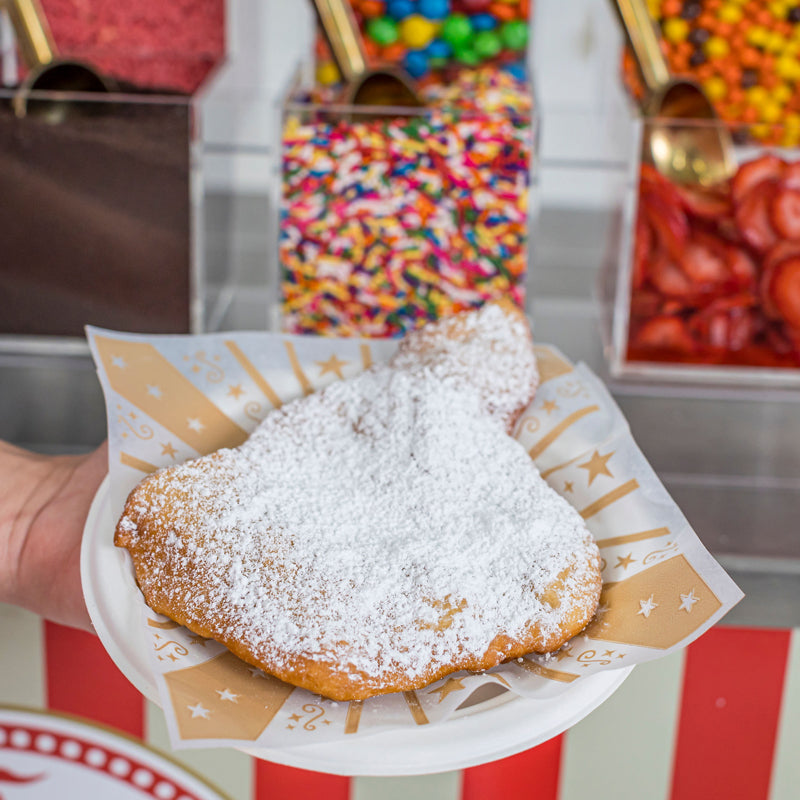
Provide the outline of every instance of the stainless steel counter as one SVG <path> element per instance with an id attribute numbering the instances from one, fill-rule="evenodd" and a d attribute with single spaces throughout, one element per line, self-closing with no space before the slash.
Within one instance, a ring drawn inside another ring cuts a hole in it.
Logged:
<path id="1" fill-rule="evenodd" d="M 645 454 L 702 539 L 748 595 L 724 621 L 728 624 L 789 627 L 800 623 L 800 391 L 679 386 L 660 384 L 631 384 L 611 380 L 607 374 L 594 292 L 598 271 L 607 248 L 610 220 L 608 213 L 545 209 L 542 214 L 537 249 L 537 267 L 532 277 L 532 311 L 537 339 L 560 347 L 571 359 L 584 361 L 607 381 Z M 105 436 L 105 410 L 101 393 L 89 355 L 53 356 L 0 355 L 0 438 L 44 452 L 79 452 L 100 443 Z M 209 318 L 216 329 L 263 328 L 267 320 L 268 296 L 264 263 L 268 247 L 262 221 L 268 210 L 264 200 L 211 197 L 207 203 L 206 257 L 209 286 Z"/>

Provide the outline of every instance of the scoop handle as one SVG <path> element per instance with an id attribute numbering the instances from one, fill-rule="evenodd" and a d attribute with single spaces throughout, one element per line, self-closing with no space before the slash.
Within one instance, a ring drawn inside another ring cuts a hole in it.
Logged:
<path id="1" fill-rule="evenodd" d="M 648 12 L 645 0 L 614 0 L 614 4 L 621 20 L 629 43 L 636 59 L 643 79 L 650 94 L 655 93 L 669 83 L 671 77 L 668 66 L 661 50 L 653 21 Z"/>
<path id="2" fill-rule="evenodd" d="M 365 74 L 367 70 L 366 58 L 359 30 L 351 8 L 347 0 L 312 0 L 323 32 L 339 70 L 346 82 L 351 83 Z"/>
<path id="3" fill-rule="evenodd" d="M 56 59 L 56 51 L 51 32 L 42 8 L 38 0 L 5 0 L 6 9 L 15 32 L 17 44 L 26 67 L 31 70 L 51 64 Z"/>

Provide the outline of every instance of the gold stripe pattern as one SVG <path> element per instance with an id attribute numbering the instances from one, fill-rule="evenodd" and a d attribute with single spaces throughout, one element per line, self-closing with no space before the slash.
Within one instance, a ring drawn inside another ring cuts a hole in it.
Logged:
<path id="1" fill-rule="evenodd" d="M 364 343 L 360 345 L 360 350 L 363 367 L 366 370 L 370 368 L 373 363 L 371 351 L 369 344 Z"/>
<path id="2" fill-rule="evenodd" d="M 228 340 L 224 343 L 236 360 L 271 403 L 276 409 L 281 407 L 282 401 L 275 391 L 247 357 L 235 341 Z"/>
<path id="3" fill-rule="evenodd" d="M 591 405 L 578 410 L 570 414 L 543 437 L 529 451 L 530 457 L 535 460 L 565 431 L 584 417 L 599 410 L 599 406 L 595 405 Z"/>
<path id="4" fill-rule="evenodd" d="M 524 659 L 514 662 L 529 672 L 536 675 L 553 680 L 566 683 L 570 683 L 579 677 L 578 675 L 545 667 L 536 662 Z"/>
<path id="5" fill-rule="evenodd" d="M 344 734 L 353 734 L 357 732 L 360 722 L 361 714 L 363 706 L 363 701 L 359 700 L 354 700 L 349 703 L 348 710 L 346 716 Z"/>
<path id="6" fill-rule="evenodd" d="M 403 693 L 407 704 L 414 720 L 417 725 L 424 725 L 430 723 L 423 709 L 415 692 L 412 690 Z"/>
<path id="7" fill-rule="evenodd" d="M 226 446 L 233 447 L 242 443 L 247 437 L 247 433 L 223 412 L 151 344 L 145 342 L 94 336 L 94 342 L 109 384 L 114 391 L 202 455 Z"/>
<path id="8" fill-rule="evenodd" d="M 588 519 L 619 500 L 636 490 L 639 486 L 637 479 L 631 479 L 587 506 L 580 514 L 584 519 Z"/>
<path id="9" fill-rule="evenodd" d="M 540 385 L 550 380 L 573 371 L 573 366 L 567 361 L 563 359 L 550 348 L 545 346 L 536 345 L 534 348 L 539 374 L 539 383 Z"/>
<path id="10" fill-rule="evenodd" d="M 601 540 L 597 540 L 596 544 L 601 548 L 610 547 L 618 545 L 631 543 L 671 534 L 667 527 L 660 527 L 662 528 L 653 529 L 637 533 L 615 537 L 611 537 Z"/>
<path id="11" fill-rule="evenodd" d="M 300 385 L 304 395 L 308 395 L 313 392 L 313 388 L 309 380 L 302 369 L 293 344 L 288 341 L 284 341 L 285 346 L 292 370 Z"/>
<path id="12" fill-rule="evenodd" d="M 121 451 L 120 456 L 120 462 L 124 465 L 133 468 L 146 474 L 149 474 L 156 471 L 158 467 L 148 462 L 135 457 L 127 453 Z"/>

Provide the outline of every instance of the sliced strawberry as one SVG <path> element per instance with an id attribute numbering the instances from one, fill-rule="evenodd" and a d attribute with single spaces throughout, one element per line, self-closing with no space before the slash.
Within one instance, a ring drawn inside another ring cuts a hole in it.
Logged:
<path id="1" fill-rule="evenodd" d="M 686 274 L 671 258 L 666 252 L 660 251 L 654 255 L 650 265 L 650 280 L 654 287 L 663 295 L 668 298 L 679 299 L 690 302 L 697 296 L 698 289 Z"/>
<path id="2" fill-rule="evenodd" d="M 783 178 L 786 166 L 786 162 L 776 156 L 769 154 L 742 164 L 738 169 L 732 180 L 731 189 L 732 197 L 735 204 L 741 203 L 754 187 L 765 181 Z"/>
<path id="3" fill-rule="evenodd" d="M 741 305 L 732 305 L 727 302 L 728 298 L 721 298 L 691 317 L 687 325 L 694 336 L 705 345 L 714 349 L 726 352 L 738 352 L 750 345 L 757 329 L 755 316 L 751 308 Z"/>
<path id="4" fill-rule="evenodd" d="M 800 257 L 790 257 L 775 263 L 764 273 L 762 285 L 762 294 L 765 310 L 768 315 L 782 319 L 789 327 L 800 331 Z"/>
<path id="5" fill-rule="evenodd" d="M 778 182 L 774 180 L 766 180 L 753 187 L 735 207 L 735 219 L 746 242 L 757 251 L 763 252 L 775 245 L 778 241 L 778 237 L 772 225 L 771 210 L 772 201 L 778 189 Z"/>
<path id="6" fill-rule="evenodd" d="M 788 241 L 784 240 L 779 242 L 766 253 L 762 261 L 762 266 L 764 271 L 768 270 L 775 264 L 785 259 L 800 256 L 800 241 Z"/>
<path id="7" fill-rule="evenodd" d="M 723 283 L 730 278 L 727 258 L 728 254 L 726 246 L 714 237 L 708 235 L 695 232 L 687 243 L 682 257 L 679 263 L 682 270 L 696 286 L 698 290 L 704 290 Z"/>
<path id="8" fill-rule="evenodd" d="M 676 187 L 680 195 L 683 205 L 691 215 L 708 220 L 715 220 L 727 216 L 731 211 L 731 203 L 729 190 L 705 190 L 686 186 Z"/>
<path id="9" fill-rule="evenodd" d="M 647 265 L 653 245 L 654 234 L 644 215 L 639 213 L 636 226 L 632 270 L 632 289 L 637 290 L 643 287 L 647 279 Z"/>
<path id="10" fill-rule="evenodd" d="M 756 263 L 743 248 L 732 245 L 727 245 L 726 253 L 727 255 L 727 264 L 730 275 L 735 286 L 740 289 L 750 289 L 755 288 L 757 280 L 758 270 Z"/>
<path id="11" fill-rule="evenodd" d="M 781 185 L 775 193 L 772 199 L 770 208 L 771 212 L 771 222 L 776 232 L 785 239 L 794 240 L 800 240 L 800 189 L 794 189 Z"/>
<path id="12" fill-rule="evenodd" d="M 800 161 L 796 161 L 787 163 L 782 176 L 782 182 L 783 186 L 793 189 L 800 189 Z"/>
<path id="13" fill-rule="evenodd" d="M 689 224 L 686 214 L 680 206 L 673 205 L 665 200 L 663 196 L 655 192 L 647 191 L 642 193 L 640 203 L 647 220 L 654 230 L 659 241 L 674 259 L 679 259 L 689 236 Z"/>
<path id="14" fill-rule="evenodd" d="M 680 318 L 672 316 L 658 316 L 647 321 L 637 332 L 634 338 L 633 345 L 644 350 L 666 350 L 672 352 L 684 354 L 691 354 L 696 348 L 695 343 L 685 324 Z"/>
<path id="15" fill-rule="evenodd" d="M 683 205 L 683 199 L 679 189 L 676 184 L 674 184 L 652 166 L 645 164 L 641 166 L 641 192 L 653 192 L 660 195 L 666 203 L 679 207 Z"/>
<path id="16" fill-rule="evenodd" d="M 660 314 L 662 309 L 662 296 L 653 290 L 645 289 L 633 291 L 631 297 L 630 312 L 632 318 L 648 319 L 653 316 Z"/>

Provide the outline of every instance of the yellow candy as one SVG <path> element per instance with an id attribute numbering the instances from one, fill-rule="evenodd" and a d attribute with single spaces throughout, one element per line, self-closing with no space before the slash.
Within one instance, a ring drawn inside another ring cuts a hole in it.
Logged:
<path id="1" fill-rule="evenodd" d="M 703 87 L 710 100 L 714 101 L 721 100 L 727 93 L 727 83 L 721 76 L 712 76 L 703 83 Z"/>
<path id="2" fill-rule="evenodd" d="M 794 57 L 790 55 L 783 55 L 777 59 L 775 66 L 775 70 L 778 75 L 785 80 L 798 80 L 800 77 L 800 62 Z"/>
<path id="3" fill-rule="evenodd" d="M 341 78 L 340 73 L 335 63 L 331 61 L 326 61 L 318 64 L 316 71 L 316 79 L 317 83 L 323 86 L 333 85 L 339 82 Z"/>
<path id="4" fill-rule="evenodd" d="M 750 131 L 753 137 L 757 139 L 765 139 L 769 136 L 772 131 L 771 126 L 766 124 L 757 124 L 750 127 Z"/>
<path id="5" fill-rule="evenodd" d="M 749 44 L 758 47 L 763 46 L 769 38 L 770 32 L 765 28 L 761 26 L 753 26 L 746 32 L 746 39 Z"/>
<path id="6" fill-rule="evenodd" d="M 786 147 L 796 147 L 800 141 L 800 131 L 792 131 L 784 130 L 784 132 L 781 141 L 781 146 Z"/>
<path id="7" fill-rule="evenodd" d="M 746 90 L 745 94 L 749 103 L 755 107 L 758 108 L 769 100 L 769 92 L 763 86 L 755 86 Z"/>
<path id="8" fill-rule="evenodd" d="M 409 16 L 402 21 L 400 27 L 400 35 L 403 42 L 406 46 L 412 49 L 424 49 L 432 41 L 436 34 L 437 30 L 436 24 L 421 15 L 416 14 Z"/>
<path id="9" fill-rule="evenodd" d="M 783 110 L 781 105 L 773 100 L 769 100 L 760 108 L 760 119 L 766 123 L 774 123 L 779 121 L 782 115 Z"/>
<path id="10" fill-rule="evenodd" d="M 740 7 L 731 3 L 721 6 L 717 14 L 719 19 L 725 22 L 733 24 L 740 22 L 744 15 L 744 13 Z"/>
<path id="11" fill-rule="evenodd" d="M 784 120 L 784 124 L 785 128 L 794 131 L 800 132 L 800 114 L 794 112 L 787 114 Z"/>
<path id="12" fill-rule="evenodd" d="M 666 39 L 673 43 L 679 43 L 683 41 L 687 38 L 690 29 L 689 24 L 686 20 L 678 17 L 670 17 L 663 23 L 663 34 Z"/>
<path id="13" fill-rule="evenodd" d="M 788 4 L 785 2 L 780 2 L 780 0 L 768 3 L 768 8 L 773 15 L 778 19 L 786 19 L 788 12 Z"/>
<path id="14" fill-rule="evenodd" d="M 775 100 L 784 106 L 788 102 L 793 95 L 792 89 L 786 84 L 780 84 L 772 90 L 772 95 Z"/>
<path id="15" fill-rule="evenodd" d="M 771 32 L 768 36 L 763 45 L 768 52 L 777 53 L 784 49 L 786 42 L 783 36 L 777 32 Z"/>
<path id="16" fill-rule="evenodd" d="M 711 36 L 706 42 L 703 49 L 705 53 L 709 58 L 724 57 L 730 52 L 730 44 L 724 39 L 718 36 Z"/>

